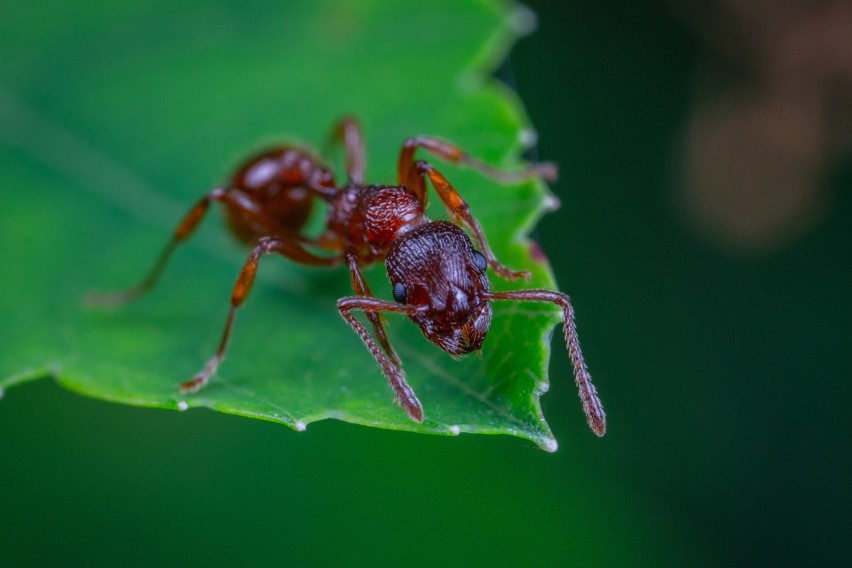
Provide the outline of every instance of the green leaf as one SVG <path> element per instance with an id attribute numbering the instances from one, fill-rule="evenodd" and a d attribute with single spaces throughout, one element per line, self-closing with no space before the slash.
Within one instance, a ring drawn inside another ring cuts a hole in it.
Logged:
<path id="1" fill-rule="evenodd" d="M 426 411 L 423 425 L 411 422 L 397 405 L 377 365 L 336 311 L 337 298 L 352 294 L 346 269 L 322 270 L 297 266 L 279 257 L 263 258 L 253 293 L 239 313 L 228 356 L 209 386 L 196 395 L 180 396 L 176 384 L 191 377 L 215 350 L 227 311 L 230 289 L 247 252 L 230 238 L 218 218 L 207 219 L 192 240 L 178 249 L 155 291 L 135 303 L 114 311 L 86 310 L 80 300 L 89 289 L 121 289 L 143 277 L 180 218 L 201 194 L 225 178 L 237 163 L 266 144 L 295 139 L 320 149 L 333 120 L 346 112 L 359 116 L 366 132 L 369 181 L 393 183 L 396 155 L 404 137 L 426 133 L 455 141 L 472 154 L 503 168 L 518 167 L 526 121 L 517 99 L 488 75 L 529 20 L 530 13 L 498 1 L 403 2 L 326 0 L 306 3 L 76 2 L 43 8 L 37 2 L 4 7 L 0 16 L 0 149 L 0 234 L 3 274 L 0 388 L 49 375 L 72 391 L 111 401 L 162 408 L 199 407 L 284 423 L 297 430 L 328 417 L 376 427 L 440 434 L 466 432 L 519 435 L 552 452 L 557 445 L 541 413 L 538 396 L 546 390 L 550 335 L 560 315 L 547 305 L 499 303 L 482 354 L 457 361 L 427 342 L 406 318 L 389 316 L 388 331 Z M 474 173 L 435 162 L 460 190 L 483 225 L 498 256 L 509 267 L 534 271 L 530 286 L 554 288 L 548 265 L 531 257 L 528 233 L 550 196 L 538 181 L 510 187 L 498 185 Z M 382 265 L 365 273 L 378 297 L 391 298 Z M 514 285 L 492 278 L 494 288 L 511 289 Z M 434 198 L 431 215 L 446 216 Z M 580 411 L 572 399 L 564 411 Z"/>

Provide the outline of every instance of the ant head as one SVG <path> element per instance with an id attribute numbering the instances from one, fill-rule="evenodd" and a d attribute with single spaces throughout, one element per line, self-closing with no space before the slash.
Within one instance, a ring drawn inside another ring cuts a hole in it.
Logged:
<path id="1" fill-rule="evenodd" d="M 487 263 L 485 257 L 474 248 L 469 238 L 462 229 L 449 222 L 437 221 L 419 226 L 395 241 L 386 259 L 386 265 L 396 302 L 421 307 L 409 317 L 419 325 L 424 335 L 432 342 L 452 355 L 463 355 L 480 349 L 490 326 L 492 311 L 490 303 L 483 295 L 488 292 L 489 284 L 486 274 Z"/>

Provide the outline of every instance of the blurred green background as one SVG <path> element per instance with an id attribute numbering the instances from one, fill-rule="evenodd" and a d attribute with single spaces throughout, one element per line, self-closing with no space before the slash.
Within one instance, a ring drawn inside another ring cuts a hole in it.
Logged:
<path id="1" fill-rule="evenodd" d="M 595 438 L 584 425 L 569 371 L 560 359 L 551 369 L 551 390 L 541 401 L 561 448 L 553 456 L 513 438 L 464 435 L 451 439 L 376 430 L 326 420 L 299 434 L 281 426 L 202 411 L 179 413 L 120 406 L 75 396 L 44 380 L 7 391 L 0 408 L 0 565 L 412 565 L 832 565 L 849 558 L 850 466 L 850 359 L 841 356 L 852 319 L 852 174 L 849 139 L 849 73 L 821 53 L 838 53 L 837 45 L 815 49 L 846 20 L 818 9 L 739 13 L 725 3 L 677 3 L 530 2 L 538 17 L 538 31 L 517 43 L 500 75 L 517 89 L 539 134 L 538 157 L 560 163 L 562 178 L 553 188 L 564 207 L 542 221 L 535 235 L 549 255 L 560 286 L 574 298 L 583 345 L 610 417 L 606 438 Z"/>

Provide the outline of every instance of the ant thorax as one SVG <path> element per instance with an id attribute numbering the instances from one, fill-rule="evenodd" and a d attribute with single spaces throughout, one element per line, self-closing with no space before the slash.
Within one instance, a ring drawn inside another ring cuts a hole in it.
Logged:
<path id="1" fill-rule="evenodd" d="M 403 304 L 429 307 L 408 316 L 417 324 L 428 339 L 449 353 L 456 355 L 466 354 L 480 349 L 490 326 L 492 311 L 490 303 L 482 296 L 490 290 L 484 258 L 474 247 L 468 235 L 456 225 L 443 221 L 435 221 L 417 227 L 395 241 L 386 257 L 386 267 L 396 301 Z"/>
<path id="2" fill-rule="evenodd" d="M 423 204 L 412 190 L 404 186 L 371 186 L 362 194 L 359 206 L 362 215 L 366 241 L 374 251 L 387 251 L 391 244 L 403 235 L 416 228 L 425 224 L 429 221 L 424 212 Z"/>

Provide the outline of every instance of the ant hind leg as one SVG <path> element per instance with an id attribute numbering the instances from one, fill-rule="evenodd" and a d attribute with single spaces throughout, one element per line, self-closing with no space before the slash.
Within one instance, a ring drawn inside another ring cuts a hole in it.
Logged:
<path id="1" fill-rule="evenodd" d="M 84 302 L 87 306 L 94 307 L 115 308 L 132 302 L 144 295 L 152 289 L 158 281 L 174 250 L 179 243 L 188 239 L 194 231 L 207 212 L 212 201 L 226 201 L 229 188 L 216 188 L 207 193 L 192 207 L 179 224 L 168 243 L 162 250 L 154 264 L 144 279 L 137 284 L 127 289 L 115 292 L 90 292 L 84 297 Z"/>

